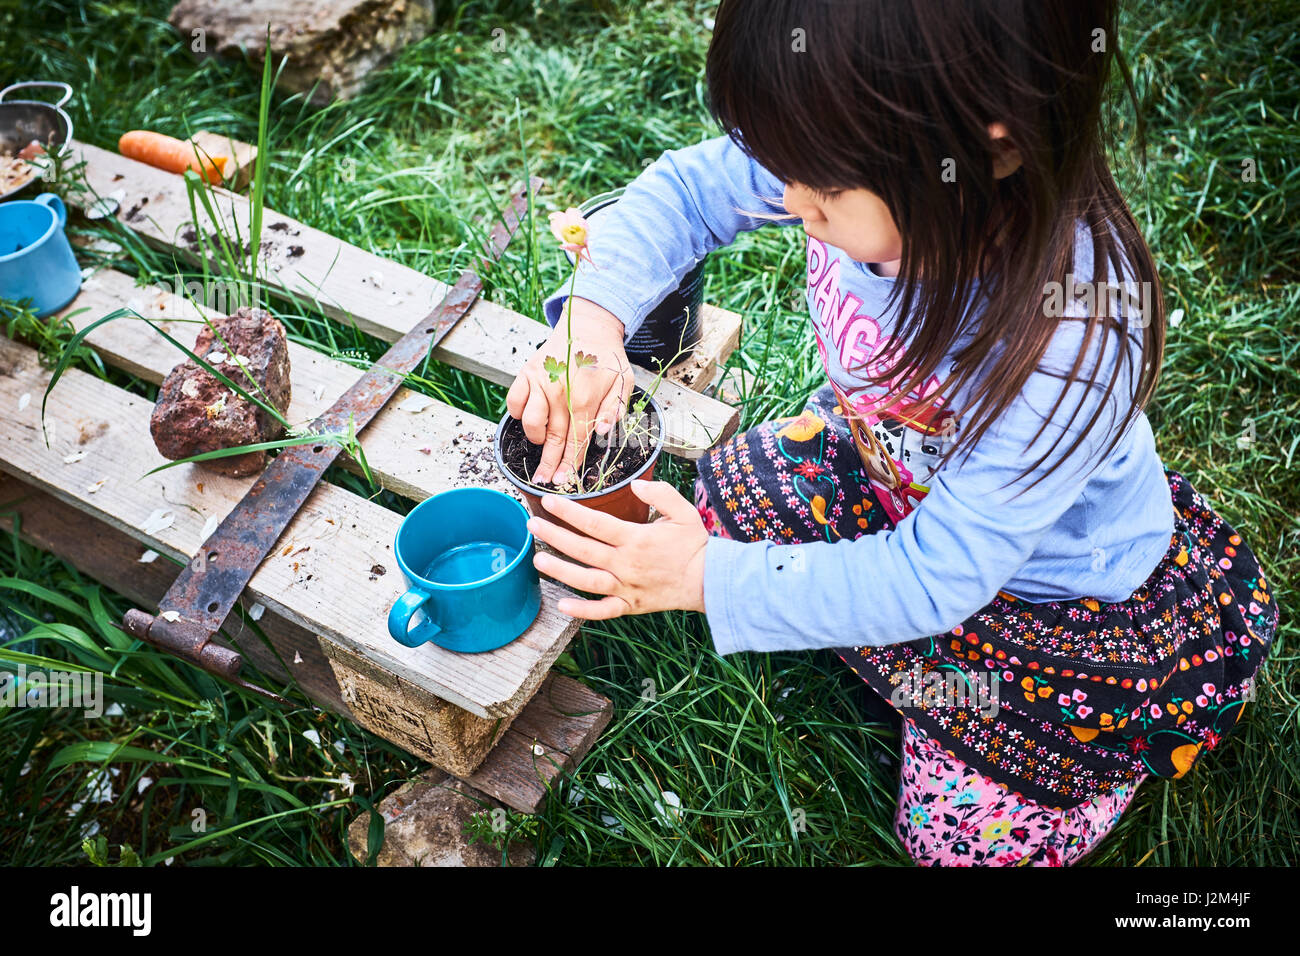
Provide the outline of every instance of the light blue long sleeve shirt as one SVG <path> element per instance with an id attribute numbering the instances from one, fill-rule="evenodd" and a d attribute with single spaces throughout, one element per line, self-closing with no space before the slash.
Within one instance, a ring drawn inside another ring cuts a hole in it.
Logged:
<path id="1" fill-rule="evenodd" d="M 1120 351 L 1113 332 L 1093 389 L 1085 381 L 1103 338 L 1095 333 L 1081 381 L 1071 384 L 1056 415 L 1033 442 L 1083 344 L 1083 321 L 1062 321 L 1043 359 L 1018 397 L 964 457 L 961 451 L 936 470 L 936 430 L 867 411 L 884 391 L 845 369 L 869 359 L 897 322 L 897 303 L 885 304 L 895 282 L 822 241 L 807 242 L 807 302 L 819 354 L 843 401 L 848 399 L 860 451 L 878 497 L 896 520 L 895 528 L 862 537 L 791 545 L 710 537 L 705 549 L 704 609 L 718 653 L 883 645 L 947 632 L 992 600 L 1000 590 L 1034 603 L 1088 597 L 1107 602 L 1124 601 L 1150 574 L 1169 546 L 1174 524 L 1170 494 L 1147 417 L 1141 414 L 1110 453 L 1103 456 L 1134 380 L 1122 369 L 1115 393 L 1073 455 L 1062 455 L 1091 418 Z M 628 340 L 648 313 L 709 252 L 771 221 L 756 213 L 782 213 L 783 184 L 724 135 L 665 153 L 629 185 L 620 201 L 603 211 L 591 230 L 590 249 L 597 269 L 581 264 L 573 295 L 593 301 L 621 319 Z M 1093 278 L 1091 241 L 1081 223 L 1073 273 L 1081 280 Z M 545 300 L 545 318 L 553 328 L 562 316 L 568 283 Z M 942 406 L 959 430 L 964 394 L 954 394 Z M 1025 479 L 1013 480 L 1029 464 L 1060 440 L 1045 462 Z M 1140 336 L 1124 321 L 1132 353 L 1139 362 Z M 1073 302 L 1064 315 L 1086 314 Z"/>

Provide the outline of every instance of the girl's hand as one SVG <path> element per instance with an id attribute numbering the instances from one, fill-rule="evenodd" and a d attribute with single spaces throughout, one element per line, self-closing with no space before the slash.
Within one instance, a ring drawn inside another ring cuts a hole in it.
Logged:
<path id="1" fill-rule="evenodd" d="M 574 617 L 595 620 L 674 609 L 704 612 L 703 586 L 705 548 L 709 535 L 695 506 L 666 481 L 631 481 L 632 493 L 658 510 L 660 518 L 645 524 L 624 521 L 561 496 L 550 494 L 542 496 L 543 507 L 590 537 L 578 535 L 533 515 L 526 525 L 538 539 L 588 566 L 581 566 L 538 550 L 533 561 L 539 571 L 576 589 L 608 596 L 598 600 L 566 598 L 559 601 L 559 610 Z"/>
<path id="2" fill-rule="evenodd" d="M 540 462 L 531 479 L 536 483 L 559 482 L 575 469 L 578 453 L 584 451 L 594 428 L 602 435 L 625 414 L 635 378 L 623 347 L 624 326 L 616 316 L 587 299 L 572 298 L 572 349 L 570 354 L 567 317 L 563 314 L 544 343 L 527 361 L 506 394 L 507 413 L 522 421 L 524 434 L 532 443 L 544 445 Z M 573 421 L 571 423 L 563 371 L 555 382 L 543 365 L 548 356 L 562 364 L 580 351 L 596 357 L 596 364 L 580 366 L 573 360 L 568 374 L 572 397 Z"/>

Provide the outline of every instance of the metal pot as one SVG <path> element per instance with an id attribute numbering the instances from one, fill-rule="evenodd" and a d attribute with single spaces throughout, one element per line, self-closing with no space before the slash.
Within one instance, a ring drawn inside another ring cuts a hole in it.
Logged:
<path id="1" fill-rule="evenodd" d="M 0 92 L 0 152 L 15 155 L 35 139 L 49 150 L 55 145 L 61 146 L 60 152 L 66 152 L 73 137 L 73 123 L 61 107 L 72 97 L 73 90 L 66 82 L 30 81 L 12 84 Z M 56 103 L 30 100 L 7 100 L 7 96 L 14 91 L 35 87 L 56 87 L 64 92 Z M 8 199 L 28 186 L 34 178 L 0 195 L 0 201 Z"/>

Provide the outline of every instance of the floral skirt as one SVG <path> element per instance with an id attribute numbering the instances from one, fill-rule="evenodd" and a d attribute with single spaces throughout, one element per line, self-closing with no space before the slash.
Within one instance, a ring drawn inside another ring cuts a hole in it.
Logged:
<path id="1" fill-rule="evenodd" d="M 1004 593 L 946 634 L 880 647 L 841 647 L 835 651 L 869 686 L 898 709 L 904 718 L 904 754 L 897 827 L 905 847 L 919 862 L 1068 864 L 1088 851 L 1113 825 L 1146 775 L 1179 778 L 1233 727 L 1253 692 L 1253 680 L 1277 630 L 1278 610 L 1259 564 L 1247 546 L 1180 474 L 1166 469 L 1176 523 L 1166 555 L 1126 602 L 1106 603 L 1091 598 L 1034 604 Z M 699 459 L 695 503 L 710 532 L 739 540 L 836 541 L 894 527 L 874 491 L 829 383 L 811 396 L 802 414 L 755 426 Z"/>

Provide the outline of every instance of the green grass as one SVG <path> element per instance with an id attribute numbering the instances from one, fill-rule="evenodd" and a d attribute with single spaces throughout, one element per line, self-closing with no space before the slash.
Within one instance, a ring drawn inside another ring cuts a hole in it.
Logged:
<path id="1" fill-rule="evenodd" d="M 1300 291 L 1300 177 L 1292 154 L 1300 112 L 1300 2 L 1242 3 L 1225 10 L 1211 0 L 1164 0 L 1131 12 L 1121 38 L 1134 68 L 1150 143 L 1146 171 L 1123 159 L 1116 170 L 1159 262 L 1169 309 L 1182 309 L 1151 416 L 1163 459 L 1186 475 L 1252 543 L 1275 584 L 1284 620 L 1254 706 L 1225 745 L 1179 782 L 1148 782 L 1091 864 L 1217 865 L 1294 863 L 1300 841 L 1296 760 L 1300 728 L 1293 608 L 1299 548 Z M 473 237 L 466 223 L 495 209 L 522 175 L 523 153 L 559 208 L 628 181 L 662 151 L 714 135 L 703 105 L 702 70 L 713 3 L 614 0 L 539 5 L 498 1 L 439 6 L 443 30 L 408 48 L 353 101 L 313 111 L 297 97 L 278 97 L 271 113 L 268 206 L 444 280 L 465 264 Z M 0 631 L 27 638 L 26 652 L 102 670 L 124 715 L 90 722 L 62 711 L 0 711 L 0 808 L 0 860 L 57 865 L 82 861 L 82 827 L 97 826 L 115 862 L 124 843 L 149 864 L 352 863 L 342 839 L 348 822 L 424 766 L 381 739 L 308 705 L 283 713 L 150 650 L 131 650 L 107 624 L 129 605 L 54 558 L 11 538 L 0 540 Z M 667 613 L 587 624 L 558 666 L 614 700 L 615 718 L 577 773 L 535 822 L 537 846 L 561 864 L 908 863 L 891 832 L 897 777 L 878 758 L 898 745 L 891 733 L 862 721 L 857 680 L 831 653 L 716 656 L 701 615 Z M 180 134 L 203 127 L 256 137 L 259 74 L 237 62 L 194 61 L 164 21 L 169 2 L 71 4 L 36 0 L 0 6 L 0 62 L 15 64 L 14 77 L 67 79 L 78 92 L 70 107 L 81 138 L 109 148 L 130 127 Z M 709 258 L 707 299 L 746 316 L 742 347 L 733 359 L 768 386 L 744 407 L 743 426 L 795 411 L 823 377 L 802 306 L 802 250 L 795 230 L 760 230 Z M 539 236 L 517 239 L 486 294 L 528 315 L 563 277 L 563 262 Z M 307 304 L 282 307 L 292 336 L 359 365 L 380 355 L 383 344 L 323 318 Z M 504 413 L 504 389 L 438 366 L 429 378 L 455 404 L 492 420 Z M 167 258 L 128 241 L 122 268 L 146 278 L 178 271 Z M 661 826 L 653 808 L 662 790 L 681 797 L 682 821 Z M 86 802 L 87 778 L 113 767 L 111 802 Z M 156 390 L 113 369 L 98 373 L 149 398 Z M 694 469 L 673 460 L 666 475 L 687 490 Z M 355 476 L 330 473 L 341 485 L 371 494 Z M 1241 181 L 1242 159 L 1256 160 L 1256 182 Z M 1248 418 L 1257 436 L 1253 447 L 1237 447 Z M 207 831 L 194 832 L 194 809 L 205 811 Z M 401 511 L 411 504 L 384 494 L 378 499 Z M 505 49 L 492 48 L 494 28 L 504 29 Z"/>

